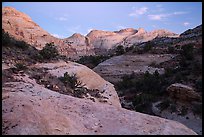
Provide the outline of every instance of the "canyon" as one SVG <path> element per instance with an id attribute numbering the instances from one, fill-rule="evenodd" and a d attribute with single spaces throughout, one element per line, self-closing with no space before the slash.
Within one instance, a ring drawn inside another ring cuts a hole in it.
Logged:
<path id="1" fill-rule="evenodd" d="M 176 113 L 173 118 L 168 109 L 161 113 L 157 106 L 162 101 L 154 102 L 152 108 L 155 115 L 146 114 L 130 109 L 125 108 L 122 99 L 127 96 L 121 97 L 115 84 L 123 80 L 123 76 L 134 74 L 139 75 L 144 74 L 148 71 L 152 76 L 156 71 L 161 75 L 165 74 L 166 65 L 176 68 L 175 62 L 179 59 L 179 52 L 168 53 L 168 45 L 177 47 L 180 52 L 182 46 L 191 43 L 198 49 L 197 62 L 203 62 L 199 52 L 202 47 L 202 25 L 184 32 L 180 34 L 176 34 L 167 30 L 156 30 L 148 32 L 141 28 L 136 29 L 132 28 L 128 28 L 117 31 L 92 30 L 86 36 L 76 33 L 67 38 L 61 39 L 54 37 L 38 25 L 27 15 L 11 7 L 2 7 L 2 29 L 16 40 L 24 41 L 31 45 L 25 50 L 20 48 L 15 45 L 2 45 L 2 134 L 7 135 L 54 135 L 58 134 L 67 135 L 115 135 L 193 135 L 202 134 L 202 118 L 195 116 L 190 112 L 188 116 L 190 120 L 180 117 Z M 100 63 L 92 69 L 84 65 L 74 62 L 74 60 L 84 56 L 91 56 L 106 55 L 121 45 L 125 48 L 130 47 L 142 48 L 149 42 L 154 42 L 156 53 L 148 53 L 140 54 L 132 50 L 128 51 L 121 55 L 115 55 Z M 202 93 L 194 91 L 194 84 L 192 88 L 178 83 L 170 85 L 167 89 L 170 95 L 166 98 L 172 98 L 179 102 L 187 98 L 193 98 L 192 103 L 188 104 L 190 109 L 193 104 L 200 104 Z M 60 55 L 65 57 L 51 60 L 43 60 L 39 61 L 31 54 L 37 54 L 46 44 L 52 42 L 55 44 Z M 76 76 L 79 87 L 72 89 L 65 84 L 62 80 L 66 75 Z M 17 66 L 24 63 L 25 68 Z M 186 94 L 186 98 L 182 98 L 181 94 Z M 175 93 L 179 97 L 174 99 Z"/>

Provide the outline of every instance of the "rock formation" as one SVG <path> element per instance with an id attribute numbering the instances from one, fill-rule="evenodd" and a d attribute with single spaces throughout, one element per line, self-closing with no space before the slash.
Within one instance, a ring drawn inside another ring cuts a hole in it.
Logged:
<path id="1" fill-rule="evenodd" d="M 64 42 L 68 43 L 69 45 L 69 43 L 73 45 L 74 45 L 77 50 L 77 55 L 81 56 L 86 55 L 90 55 L 94 53 L 94 49 L 92 44 L 90 42 L 89 38 L 82 35 L 78 33 L 77 33 L 73 34 L 73 35 L 69 37 L 64 39 Z"/>
<path id="2" fill-rule="evenodd" d="M 107 31 L 93 30 L 88 34 L 87 35 L 90 39 L 91 42 L 96 50 L 96 53 L 100 52 L 100 50 L 106 50 L 113 48 L 119 45 L 122 45 L 126 47 L 128 46 L 132 46 L 134 44 L 138 44 L 144 42 L 146 42 L 152 40 L 157 37 L 178 37 L 178 35 L 174 33 L 170 32 L 166 30 L 156 30 L 151 32 L 147 32 L 142 28 L 138 28 L 140 29 L 136 30 L 132 28 L 127 28 L 129 29 L 124 29 L 119 31 L 115 31 L 113 32 Z M 99 50 L 97 50 L 98 48 Z"/>
<path id="3" fill-rule="evenodd" d="M 193 90 L 194 89 L 186 85 L 178 83 L 176 83 L 171 85 L 167 88 L 167 92 L 168 92 L 170 97 L 177 100 L 178 101 L 192 102 L 193 101 L 201 101 L 201 96 Z"/>
<path id="4" fill-rule="evenodd" d="M 19 40 L 22 40 L 30 44 L 36 48 L 38 49 L 42 49 L 45 45 L 47 43 L 54 42 L 54 44 L 58 46 L 57 47 L 59 51 L 62 55 L 71 56 L 76 56 L 79 54 L 77 53 L 84 55 L 94 54 L 94 51 L 93 51 L 88 39 L 86 38 L 78 39 L 77 41 L 73 41 L 73 43 L 67 43 L 66 40 L 60 39 L 53 36 L 46 31 L 44 30 L 38 25 L 34 22 L 32 20 L 29 16 L 11 7 L 3 7 L 2 10 L 2 28 L 12 36 Z M 74 34 L 73 37 L 75 36 Z"/>
<path id="5" fill-rule="evenodd" d="M 177 37 L 178 35 L 173 33 L 166 30 L 157 30 L 150 32 L 146 32 L 142 27 L 137 30 L 132 28 L 128 28 L 113 32 L 109 31 L 93 30 L 86 36 L 79 34 L 74 34 L 68 38 L 62 39 L 57 38 L 51 35 L 34 22 L 32 20 L 29 16 L 11 7 L 2 7 L 2 25 L 3 29 L 17 39 L 22 40 L 34 46 L 38 49 L 42 49 L 46 43 L 54 42 L 58 49 L 61 54 L 72 57 L 75 56 L 92 55 L 96 52 L 98 54 L 102 54 L 108 50 L 113 48 L 119 45 L 128 46 L 151 40 L 157 37 Z"/>
<path id="6" fill-rule="evenodd" d="M 147 72 L 145 71 L 149 71 L 152 75 L 156 70 L 161 74 L 165 73 L 164 72 L 164 68 L 158 68 L 151 66 L 152 62 L 154 64 L 159 64 L 159 63 L 167 61 L 174 57 L 174 55 L 167 54 L 159 55 L 143 54 L 139 54 L 141 55 L 126 55 L 116 56 L 109 59 L 97 65 L 93 70 L 102 76 L 105 80 L 115 83 L 122 79 L 120 78 L 126 74 L 130 74 L 133 72 L 136 74 L 141 74 Z"/>
<path id="7" fill-rule="evenodd" d="M 122 108 L 116 104 L 109 105 L 108 103 L 94 102 L 88 99 L 82 99 L 58 93 L 48 89 L 41 85 L 37 84 L 34 79 L 30 79 L 28 75 L 22 74 L 14 76 L 20 80 L 13 82 L 7 82 L 3 84 L 2 101 L 2 134 L 8 134 L 12 135 L 16 134 L 21 135 L 28 135 L 35 134 L 33 135 L 70 134 L 85 134 L 89 135 L 110 134 L 117 134 L 156 135 L 196 135 L 196 133 L 182 124 L 173 121 L 128 110 Z M 68 64 L 60 62 L 61 64 L 58 63 L 38 64 L 31 67 L 45 67 L 54 75 L 61 75 L 63 68 L 68 71 L 74 71 L 78 69 L 78 76 L 90 87 L 95 87 L 94 83 L 89 84 L 85 72 L 83 73 L 79 70 L 83 69 L 85 71 L 89 69 L 84 67 L 84 66 L 69 62 Z M 91 81 L 97 80 L 98 75 L 92 72 L 92 75 L 95 75 Z M 108 83 L 101 79 L 101 86 L 106 83 Z M 99 86 L 100 82 L 96 85 Z"/>

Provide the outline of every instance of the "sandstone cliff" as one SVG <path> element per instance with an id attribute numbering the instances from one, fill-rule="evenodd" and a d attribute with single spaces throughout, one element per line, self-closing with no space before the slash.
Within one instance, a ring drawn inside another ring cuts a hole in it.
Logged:
<path id="1" fill-rule="evenodd" d="M 44 30 L 38 25 L 34 22 L 32 20 L 29 16 L 11 7 L 3 7 L 2 10 L 2 28 L 7 32 L 14 37 L 19 40 L 22 40 L 30 44 L 38 49 L 42 49 L 45 45 L 47 43 L 54 42 L 57 47 L 59 51 L 62 55 L 71 56 L 76 56 L 79 54 L 83 54 L 81 55 L 88 54 L 94 54 L 94 50 L 91 50 L 91 46 L 89 42 L 89 40 L 79 39 L 77 41 L 73 41 L 73 43 L 67 43 L 66 40 L 60 39 L 53 36 L 46 31 Z"/>

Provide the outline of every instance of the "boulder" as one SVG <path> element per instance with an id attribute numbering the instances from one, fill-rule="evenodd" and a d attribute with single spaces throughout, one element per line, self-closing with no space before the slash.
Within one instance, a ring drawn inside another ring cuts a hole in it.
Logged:
<path id="1" fill-rule="evenodd" d="M 194 101 L 201 101 L 202 98 L 201 97 L 198 93 L 193 90 L 193 88 L 183 84 L 177 83 L 171 85 L 167 88 L 167 92 L 168 92 L 170 97 L 179 101 L 189 102 Z"/>

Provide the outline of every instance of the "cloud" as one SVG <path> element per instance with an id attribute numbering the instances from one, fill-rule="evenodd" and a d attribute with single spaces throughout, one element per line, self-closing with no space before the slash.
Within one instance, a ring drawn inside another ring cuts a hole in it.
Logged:
<path id="1" fill-rule="evenodd" d="M 161 8 L 162 6 L 162 4 L 158 4 L 157 6 L 156 4 L 156 7 Z"/>
<path id="2" fill-rule="evenodd" d="M 152 14 L 148 15 L 148 18 L 151 20 L 162 20 L 170 16 L 180 15 L 185 14 L 187 14 L 187 12 L 181 11 L 176 11 L 176 12 L 165 14 Z"/>
<path id="3" fill-rule="evenodd" d="M 51 34 L 52 36 L 63 39 L 64 37 L 65 39 L 65 36 L 57 34 Z"/>
<path id="4" fill-rule="evenodd" d="M 81 25 L 75 25 L 77 26 L 70 27 L 67 29 L 69 32 L 74 33 L 78 33 L 83 34 L 83 32 L 81 32 Z"/>
<path id="5" fill-rule="evenodd" d="M 178 15 L 187 14 L 187 12 L 182 11 L 178 11 L 173 13 L 174 15 Z"/>
<path id="6" fill-rule="evenodd" d="M 57 20 L 62 21 L 67 21 L 69 19 L 67 17 L 63 16 L 61 17 L 54 18 Z"/>
<path id="7" fill-rule="evenodd" d="M 125 29 L 127 27 L 120 25 L 116 26 L 117 29 Z"/>
<path id="8" fill-rule="evenodd" d="M 153 15 L 148 15 L 149 19 L 152 20 L 161 20 L 171 15 L 172 14 L 155 14 Z"/>
<path id="9" fill-rule="evenodd" d="M 91 30 L 92 32 L 93 28 L 89 28 L 88 30 L 87 28 L 87 35 Z"/>
<path id="10" fill-rule="evenodd" d="M 131 16 L 135 16 L 142 15 L 146 13 L 148 9 L 147 7 L 144 7 L 137 9 L 128 15 Z"/>
<path id="11" fill-rule="evenodd" d="M 190 23 L 188 22 L 184 22 L 183 25 L 186 26 L 190 25 Z"/>

